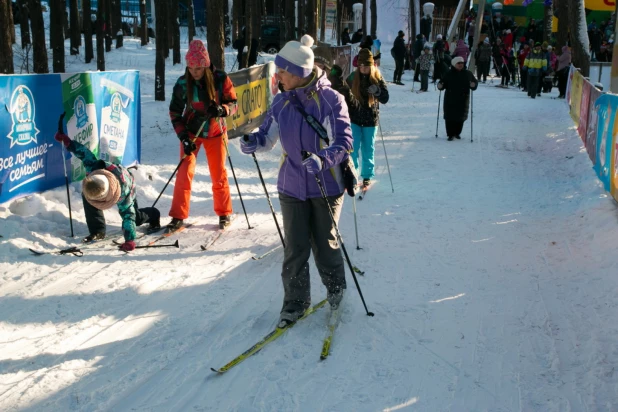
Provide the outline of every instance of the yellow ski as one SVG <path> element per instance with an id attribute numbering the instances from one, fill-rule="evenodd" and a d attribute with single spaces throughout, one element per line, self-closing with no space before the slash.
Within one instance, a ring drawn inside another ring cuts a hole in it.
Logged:
<path id="1" fill-rule="evenodd" d="M 295 322 L 285 327 L 281 328 L 276 328 L 257 343 L 237 357 L 219 369 L 211 368 L 212 371 L 221 374 L 226 372 L 233 367 L 237 365 L 258 352 L 267 345 L 283 335 L 285 331 L 295 325 Z M 302 317 L 297 320 L 297 322 L 309 316 L 327 303 L 326 298 L 320 302 L 306 310 Z"/>

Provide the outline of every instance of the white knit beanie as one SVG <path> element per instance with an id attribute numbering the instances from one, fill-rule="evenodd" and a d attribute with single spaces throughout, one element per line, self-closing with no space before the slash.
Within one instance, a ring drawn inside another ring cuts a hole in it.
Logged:
<path id="1" fill-rule="evenodd" d="M 459 56 L 455 56 L 457 57 L 452 58 L 451 63 L 453 67 L 456 67 L 456 64 L 459 63 L 463 63 L 464 61 L 463 57 Z"/>
<path id="2" fill-rule="evenodd" d="M 299 42 L 297 41 L 290 41 L 280 50 L 275 59 L 275 65 L 280 68 L 292 74 L 302 78 L 308 77 L 312 72 L 314 64 L 314 54 L 311 47 L 314 43 L 314 39 L 308 35 L 304 35 Z"/>

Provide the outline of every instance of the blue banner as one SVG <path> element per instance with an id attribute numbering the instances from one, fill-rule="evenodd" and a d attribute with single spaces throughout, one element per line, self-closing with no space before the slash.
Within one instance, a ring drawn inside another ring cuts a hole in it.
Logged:
<path id="1" fill-rule="evenodd" d="M 79 160 L 71 161 L 70 156 L 53 138 L 57 130 L 59 116 L 64 110 L 68 136 L 86 145 L 101 159 L 126 165 L 139 163 L 141 155 L 141 112 L 139 72 L 135 71 L 101 72 L 69 74 L 29 75 L 14 75 L 0 76 L 0 204 L 21 196 L 45 191 L 64 184 L 65 166 L 70 181 L 79 181 L 86 175 Z"/>
<path id="2" fill-rule="evenodd" d="M 594 102 L 597 112 L 597 128 L 596 151 L 596 161 L 594 164 L 594 169 L 602 183 L 606 191 L 610 191 L 610 180 L 611 158 L 613 139 L 612 132 L 614 128 L 614 123 L 618 109 L 618 95 L 603 94 Z"/>
<path id="3" fill-rule="evenodd" d="M 56 75 L 29 75 L 25 76 L 0 76 L 0 204 L 20 196 L 44 191 L 64 184 L 64 170 L 61 146 L 53 138 L 57 129 L 58 117 L 62 112 L 62 96 L 60 92 L 60 77 Z"/>

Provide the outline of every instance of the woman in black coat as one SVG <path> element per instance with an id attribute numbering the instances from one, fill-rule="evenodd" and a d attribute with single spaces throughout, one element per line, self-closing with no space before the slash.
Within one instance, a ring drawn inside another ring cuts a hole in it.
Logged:
<path id="1" fill-rule="evenodd" d="M 454 57 L 451 62 L 452 67 L 449 72 L 443 76 L 437 86 L 438 90 L 445 90 L 445 94 L 443 102 L 444 119 L 449 142 L 455 138 L 460 139 L 460 135 L 464 124 L 468 117 L 470 101 L 470 90 L 475 91 L 479 83 L 471 71 L 464 69 L 464 62 L 462 57 Z"/>

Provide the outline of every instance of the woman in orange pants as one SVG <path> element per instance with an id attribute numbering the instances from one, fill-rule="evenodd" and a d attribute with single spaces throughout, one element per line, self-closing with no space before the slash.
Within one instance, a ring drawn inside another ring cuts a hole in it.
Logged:
<path id="1" fill-rule="evenodd" d="M 232 212 L 232 205 L 225 163 L 227 138 L 225 117 L 235 114 L 237 98 L 232 82 L 224 71 L 215 69 L 210 63 L 209 55 L 203 43 L 199 40 L 194 40 L 190 43 L 186 58 L 187 68 L 185 74 L 178 79 L 174 87 L 169 113 L 175 131 L 181 143 L 181 157 L 185 156 L 177 173 L 172 204 L 169 214 L 173 218 L 167 227 L 171 230 L 176 230 L 182 226 L 184 219 L 189 217 L 191 189 L 195 168 L 197 154 L 202 146 L 205 148 L 211 178 L 215 213 L 219 216 L 219 227 L 222 229 L 229 225 Z"/>

